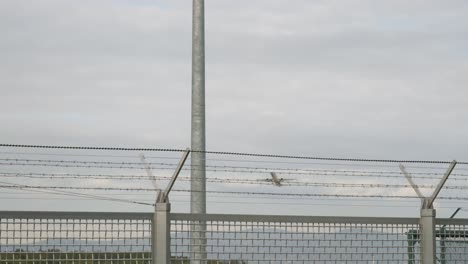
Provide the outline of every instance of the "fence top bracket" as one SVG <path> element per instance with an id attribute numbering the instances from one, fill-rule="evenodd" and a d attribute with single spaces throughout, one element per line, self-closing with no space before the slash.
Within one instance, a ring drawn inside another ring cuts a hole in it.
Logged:
<path id="1" fill-rule="evenodd" d="M 421 200 L 422 202 L 422 209 L 433 209 L 433 204 L 438 195 L 445 184 L 448 178 L 451 174 L 455 167 L 458 161 L 454 160 L 453 160 L 449 166 L 449 167 L 442 178 L 439 183 L 430 197 L 427 197 L 422 194 L 418 187 L 413 180 L 411 174 L 406 171 L 405 167 L 401 164 L 399 165 L 400 169 L 404 175 L 407 180 L 410 184 L 415 192 Z"/>
<path id="2" fill-rule="evenodd" d="M 170 192 L 174 184 L 188 157 L 191 151 L 188 147 L 183 154 L 181 159 L 179 162 L 173 175 L 165 190 L 161 192 L 159 192 L 156 201 L 156 203 L 167 203 L 169 199 L 168 198 Z"/>

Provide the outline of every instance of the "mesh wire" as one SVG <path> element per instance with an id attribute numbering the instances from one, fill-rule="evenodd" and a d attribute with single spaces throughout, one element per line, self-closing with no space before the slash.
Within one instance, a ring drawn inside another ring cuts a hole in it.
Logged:
<path id="1" fill-rule="evenodd" d="M 0 213 L 0 263 L 11 264 L 43 264 L 47 263 L 70 264 L 108 264 L 115 263 L 130 264 L 151 263 L 151 220 L 139 219 L 80 219 L 68 218 L 64 219 L 2 218 Z"/>
<path id="2" fill-rule="evenodd" d="M 437 256 L 439 263 L 446 264 L 455 264 L 468 263 L 468 223 L 465 224 L 456 224 L 440 225 L 436 225 L 437 251 Z"/>
<path id="3" fill-rule="evenodd" d="M 331 217 L 317 221 L 315 217 L 283 218 L 279 219 L 274 216 L 252 216 L 232 215 L 220 217 L 215 215 L 206 215 L 202 217 L 195 215 L 171 214 L 171 243 L 172 263 L 357 263 L 420 263 L 419 225 L 416 220 L 373 218 L 352 219 Z M 114 218 L 97 213 L 86 216 L 80 215 L 62 217 L 42 212 L 40 217 L 34 217 L 34 214 L 11 216 L 6 216 L 0 212 L 0 263 L 10 264 L 27 263 L 47 264 L 51 263 L 68 264 L 128 264 L 151 263 L 151 214 L 141 217 L 131 214 L 126 217 Z M 452 220 L 444 219 L 436 224 L 437 251 L 436 252 L 438 263 L 468 263 L 468 221 L 462 219 Z M 196 253 L 205 250 L 207 254 Z"/>
<path id="4" fill-rule="evenodd" d="M 177 219 L 171 221 L 171 241 L 172 263 L 189 263 L 192 257 L 192 263 L 419 263 L 419 256 L 416 256 L 416 248 L 419 244 L 419 226 L 412 223 L 406 224 L 341 223 L 284 221 L 278 222 L 270 220 L 266 216 L 263 221 L 243 221 L 233 216 L 230 220 L 220 221 L 211 220 L 201 221 Z M 207 254 L 205 255 L 192 252 L 203 248 L 205 246 Z M 193 230 L 202 230 L 195 239 L 191 235 Z"/>

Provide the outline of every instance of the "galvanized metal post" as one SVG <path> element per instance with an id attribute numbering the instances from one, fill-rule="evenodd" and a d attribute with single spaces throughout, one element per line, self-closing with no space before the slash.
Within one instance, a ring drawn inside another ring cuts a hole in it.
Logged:
<path id="1" fill-rule="evenodd" d="M 193 0 L 193 42 L 192 75 L 192 121 L 191 144 L 192 154 L 191 159 L 192 169 L 191 174 L 192 180 L 191 185 L 192 189 L 191 200 L 191 213 L 206 213 L 205 188 L 205 130 L 205 69 L 204 34 L 204 0 Z"/>
<path id="2" fill-rule="evenodd" d="M 152 254 L 153 264 L 170 264 L 171 253 L 170 252 L 170 203 L 156 203 L 155 207 L 155 211 L 152 222 Z"/>
<path id="3" fill-rule="evenodd" d="M 193 0 L 192 57 L 192 116 L 191 147 L 192 151 L 191 162 L 191 213 L 196 214 L 206 214 L 206 192 L 205 132 L 205 73 L 204 12 L 204 0 Z M 206 258 L 206 241 L 205 236 L 206 224 L 202 222 L 192 224 L 192 264 L 203 263 Z"/>
<path id="4" fill-rule="evenodd" d="M 436 264 L 436 242 L 435 225 L 435 221 L 436 211 L 433 209 L 421 209 L 420 228 L 420 235 L 421 255 L 421 259 L 423 264 Z"/>

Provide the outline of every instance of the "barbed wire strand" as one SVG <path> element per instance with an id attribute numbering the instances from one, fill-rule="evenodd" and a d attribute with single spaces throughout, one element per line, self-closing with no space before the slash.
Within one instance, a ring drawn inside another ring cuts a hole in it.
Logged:
<path id="1" fill-rule="evenodd" d="M 84 197 L 91 198 L 97 200 L 103 200 L 117 202 L 130 203 L 134 204 L 147 205 L 153 205 L 155 204 L 146 203 L 142 203 L 135 201 L 125 199 L 115 198 L 106 197 L 102 196 L 86 194 L 68 191 L 64 192 L 65 191 L 55 190 L 53 189 L 60 189 L 58 188 L 51 188 L 45 187 L 47 188 L 34 188 L 32 191 L 45 193 L 69 196 L 80 197 Z M 0 188 L 12 188 L 20 190 L 25 189 L 33 189 L 29 187 L 31 186 L 19 184 L 1 181 L 0 182 L 0 183 L 5 184 L 9 184 L 13 187 L 9 187 L 1 186 L 0 184 Z"/>
<path id="2" fill-rule="evenodd" d="M 290 181 L 280 184 L 285 187 L 315 187 L 338 188 L 414 188 L 410 185 L 406 184 L 392 184 L 370 183 L 347 183 L 325 182 L 312 182 Z M 132 181 L 136 180 L 145 181 L 151 181 L 153 180 L 143 176 L 109 177 L 87 177 L 79 176 L 81 177 L 73 176 L 47 176 L 47 174 L 42 174 L 42 176 L 29 175 L 25 174 L 14 174 L 4 175 L 0 173 L 0 177 L 15 178 L 20 177 L 38 179 L 74 179 L 81 180 L 92 179 L 103 180 L 101 179 L 110 180 L 117 180 Z M 264 185 L 273 185 L 271 179 L 259 179 L 255 180 L 247 179 L 232 179 L 216 178 L 208 177 L 205 182 L 227 184 L 233 184 Z M 468 190 L 468 186 L 460 185 L 446 185 L 443 189 L 464 190 Z M 436 187 L 436 185 L 419 184 L 421 185 L 415 185 L 419 188 L 423 188 L 432 189 Z M 190 182 L 195 180 L 188 177 L 178 177 L 179 181 Z M 158 180 L 170 180 L 171 177 L 156 176 Z"/>
<path id="3" fill-rule="evenodd" d="M 210 162 L 222 162 L 245 163 L 255 163 L 278 164 L 286 164 L 309 165 L 336 166 L 349 166 L 353 167 L 355 166 L 362 167 L 364 166 L 369 167 L 394 168 L 394 165 L 370 164 L 353 164 L 349 163 L 321 162 L 311 162 L 313 161 L 306 162 L 288 161 L 270 160 L 248 159 L 249 160 L 241 159 L 230 159 L 208 158 L 202 159 Z M 122 158 L 137 158 L 137 155 L 109 155 L 87 154 L 76 154 L 62 153 L 58 154 L 54 153 L 38 153 L 16 152 L 0 152 L 0 154 L 19 155 L 28 155 L 57 156 L 86 157 L 99 157 Z M 176 160 L 180 160 L 180 157 L 156 156 L 152 156 L 150 155 L 146 158 L 153 159 L 161 159 Z M 446 169 L 441 167 L 426 167 L 407 165 L 407 168 L 423 168 L 442 169 Z M 186 160 L 189 162 L 191 160 L 190 157 Z"/>
<path id="4" fill-rule="evenodd" d="M 249 205 L 285 205 L 318 206 L 323 206 L 346 207 L 361 207 L 372 208 L 376 205 L 362 204 L 355 204 L 347 205 L 327 203 L 316 203 L 280 202 L 249 202 Z M 0 197 L 0 199 L 11 200 L 38 200 L 57 201 L 68 200 L 72 201 L 95 200 L 90 198 L 60 198 L 62 199 L 55 198 L 33 197 Z M 414 208 L 420 205 L 379 205 L 379 207 L 392 208 Z M 238 204 L 238 202 L 230 201 L 209 201 L 209 203 L 214 204 Z M 189 203 L 189 200 L 181 200 L 173 199 L 170 203 Z M 455 206 L 439 206 L 438 208 L 450 209 L 459 207 Z M 142 199 L 137 202 L 148 202 L 153 201 L 148 199 Z"/>
<path id="5" fill-rule="evenodd" d="M 403 178 L 403 173 L 396 173 L 388 172 L 393 175 L 385 175 L 386 172 L 366 171 L 338 170 L 310 170 L 310 172 L 304 173 L 283 173 L 280 175 L 298 175 L 322 177 L 359 177 L 382 178 Z M 89 174 L 67 173 L 58 174 L 54 173 L 44 173 L 22 172 L 0 172 L 0 174 L 9 177 L 9 175 L 17 175 L 23 177 L 31 176 L 44 177 L 55 177 L 72 178 L 77 177 L 101 179 L 101 178 L 116 179 L 144 179 L 148 180 L 148 175 L 139 175 L 131 174 L 133 175 L 113 174 Z M 468 181 L 468 174 L 464 174 L 452 173 L 450 179 L 457 181 Z M 439 179 L 442 177 L 432 176 L 419 176 L 421 173 L 412 173 L 412 178 L 427 179 Z M 226 176 L 231 179 L 235 178 L 234 174 Z M 167 178 L 166 176 L 154 175 L 159 178 Z M 247 181 L 252 179 L 243 179 Z M 259 172 L 263 174 L 267 172 Z"/>
<path id="6" fill-rule="evenodd" d="M 413 163 L 436 164 L 450 164 L 452 161 L 430 160 L 408 160 L 386 159 L 375 159 L 353 158 L 320 157 L 308 156 L 287 155 L 271 154 L 250 153 L 240 152 L 216 151 L 209 151 L 191 150 L 191 152 L 195 152 L 208 154 L 219 155 L 245 156 L 252 157 L 276 158 L 291 159 L 306 159 L 311 160 L 334 161 L 361 162 L 395 163 Z M 93 150 L 116 151 L 134 151 L 157 152 L 184 152 L 186 149 L 168 148 L 137 148 L 115 147 L 102 147 L 80 146 L 70 146 L 48 145 L 38 145 L 16 144 L 0 144 L 0 147 L 28 148 L 47 149 L 56 149 L 79 150 Z M 459 162 L 459 164 L 468 164 L 468 162 Z"/>
<path id="7" fill-rule="evenodd" d="M 0 165 L 9 166 L 28 166 L 51 167 L 74 168 L 87 168 L 110 169 L 129 169 L 144 170 L 144 167 L 136 166 L 129 166 L 124 163 L 120 163 L 109 165 L 80 165 L 83 164 L 97 164 L 90 162 L 86 163 L 72 162 L 69 164 L 60 163 L 54 164 L 52 162 L 44 163 L 20 162 L 15 162 L 0 162 Z M 206 166 L 209 168 L 204 171 L 217 172 L 226 172 L 249 173 L 269 173 L 275 170 L 274 169 L 254 168 L 248 170 L 246 169 L 209 169 L 212 167 L 224 167 L 222 166 Z M 168 165 L 166 166 L 150 166 L 151 169 L 158 170 L 173 170 L 177 167 Z M 287 174 L 307 174 L 307 171 L 301 172 L 300 169 L 292 169 L 292 171 L 284 171 L 280 173 Z M 201 169 L 192 168 L 188 165 L 181 170 L 188 171 L 198 171 Z M 458 168 L 458 170 L 468 170 L 468 168 Z"/>
<path id="8" fill-rule="evenodd" d="M 107 161 L 91 161 L 69 160 L 36 159 L 3 158 L 0 158 L 0 161 L 10 162 L 10 163 L 14 162 L 23 164 L 24 162 L 36 164 L 41 163 L 47 163 L 70 164 L 82 164 L 105 165 L 111 165 L 128 166 L 132 168 L 141 168 L 141 165 L 144 169 L 147 164 L 142 162 L 129 162 L 121 161 L 123 162 Z M 317 169 L 299 168 L 270 167 L 239 166 L 227 165 L 209 165 L 203 166 L 207 168 L 226 169 L 243 169 L 251 171 L 252 170 L 272 171 L 279 172 L 299 172 L 318 171 Z M 171 168 L 175 168 L 179 163 L 155 162 L 150 162 L 149 165 L 160 165 Z M 415 174 L 438 175 L 441 173 L 431 172 L 415 172 L 411 174 Z M 385 173 L 391 173 L 402 174 L 401 172 L 389 171 Z M 199 167 L 202 165 L 196 165 L 194 164 L 189 166 L 193 169 L 193 167 Z M 138 165 L 137 167 L 129 165 Z"/>
<path id="9" fill-rule="evenodd" d="M 352 198 L 383 198 L 381 199 L 390 198 L 400 198 L 417 199 L 421 199 L 417 196 L 403 195 L 376 195 L 342 194 L 322 194 L 300 193 L 286 193 L 264 192 L 257 192 L 235 191 L 206 191 L 206 193 L 227 194 L 250 195 L 282 196 L 305 197 L 329 197 Z M 21 188 L 30 189 L 56 189 L 79 190 L 108 190 L 131 191 L 149 191 L 154 192 L 157 190 L 153 188 L 127 188 L 105 187 L 83 187 L 61 186 L 42 186 L 22 185 Z M 452 197 L 440 197 L 437 199 L 454 200 L 468 200 L 468 197 Z M 200 191 L 196 191 L 185 189 L 175 189 L 171 191 L 178 192 L 187 192 L 191 193 Z M 18 188 L 18 186 L 12 185 L 0 185 L 0 188 Z"/>

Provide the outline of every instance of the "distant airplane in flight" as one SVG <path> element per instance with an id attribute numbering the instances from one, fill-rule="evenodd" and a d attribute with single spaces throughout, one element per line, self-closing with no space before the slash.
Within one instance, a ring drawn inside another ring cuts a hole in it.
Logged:
<path id="1" fill-rule="evenodd" d="M 282 186 L 282 181 L 284 180 L 283 178 L 279 178 L 277 174 L 274 172 L 269 173 L 271 174 L 271 181 L 273 184 L 274 185 L 280 187 Z"/>

